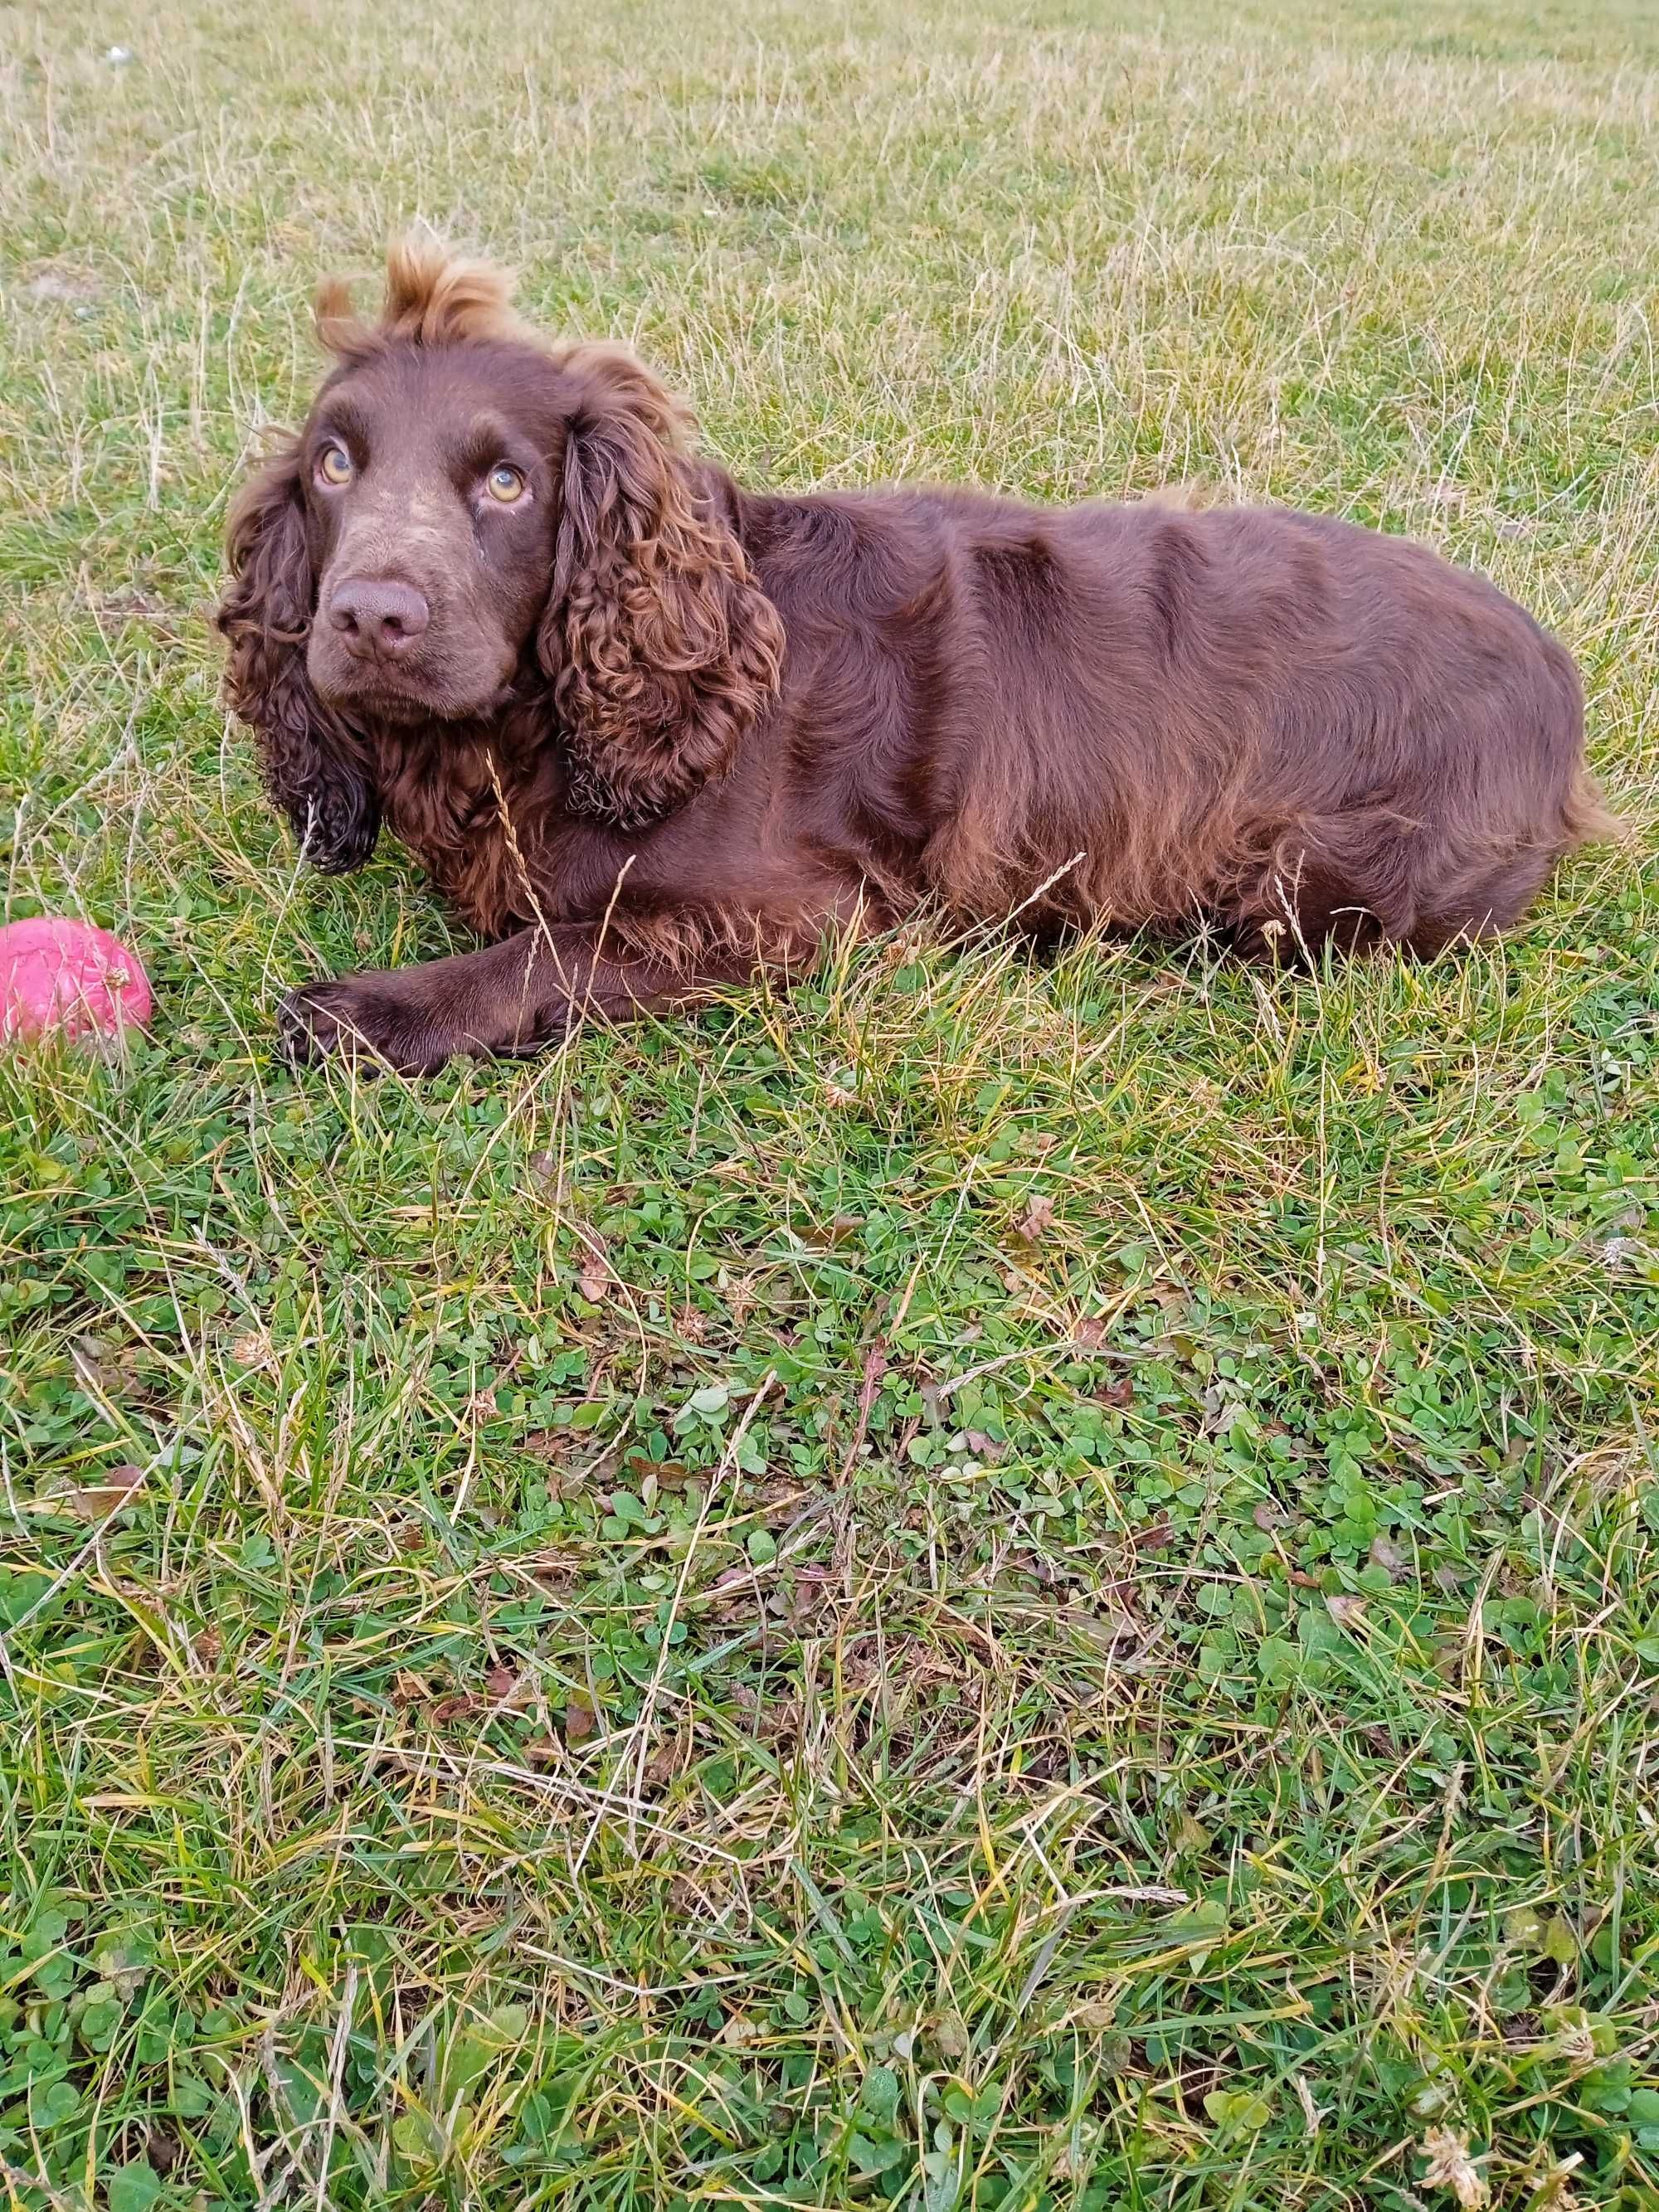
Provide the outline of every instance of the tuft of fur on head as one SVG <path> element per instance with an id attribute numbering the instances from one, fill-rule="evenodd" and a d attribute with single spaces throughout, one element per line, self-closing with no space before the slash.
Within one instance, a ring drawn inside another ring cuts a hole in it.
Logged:
<path id="1" fill-rule="evenodd" d="M 368 324 L 357 313 L 348 280 L 327 278 L 319 286 L 315 305 L 316 329 L 323 345 L 343 362 L 362 360 L 389 343 L 399 340 L 434 346 L 488 339 L 539 343 L 513 308 L 513 275 L 489 261 L 457 256 L 431 232 L 416 228 L 392 240 L 387 251 L 386 289 L 379 321 Z"/>

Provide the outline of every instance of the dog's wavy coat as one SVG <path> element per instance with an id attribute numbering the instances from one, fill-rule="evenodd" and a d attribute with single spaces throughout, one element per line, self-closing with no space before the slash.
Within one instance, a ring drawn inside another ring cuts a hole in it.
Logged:
<path id="1" fill-rule="evenodd" d="M 359 1043 L 405 1072 L 433 1069 L 456 1050 L 519 1051 L 561 1035 L 576 1014 L 659 1009 L 811 950 L 834 922 L 886 923 L 923 901 L 949 916 L 1047 932 L 1094 922 L 1180 929 L 1208 917 L 1246 950 L 1396 945 L 1425 953 L 1511 924 L 1564 851 L 1607 827 L 1583 765 L 1580 685 L 1564 649 L 1493 586 L 1417 546 L 1330 520 L 1275 510 L 1101 505 L 1046 511 L 969 491 L 914 488 L 797 497 L 752 493 L 688 452 L 689 418 L 650 372 L 616 347 L 544 343 L 515 319 L 505 278 L 421 239 L 394 246 L 379 324 L 359 322 L 339 286 L 323 288 L 318 328 L 337 359 L 305 426 L 244 487 L 228 525 L 228 699 L 256 733 L 269 790 L 322 869 L 361 866 L 385 822 L 491 945 L 419 969 L 345 977 L 293 994 L 284 1024 L 296 1050 Z"/>

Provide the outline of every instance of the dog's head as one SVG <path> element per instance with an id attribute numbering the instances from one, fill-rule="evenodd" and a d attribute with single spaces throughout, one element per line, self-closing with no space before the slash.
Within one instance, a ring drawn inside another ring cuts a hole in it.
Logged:
<path id="1" fill-rule="evenodd" d="M 510 701 L 541 694 L 568 756 L 572 805 L 619 825 L 635 827 L 674 810 L 730 764 L 744 731 L 776 692 L 783 635 L 719 502 L 685 452 L 690 419 L 657 379 L 620 348 L 544 344 L 514 316 L 507 280 L 488 264 L 453 259 L 430 238 L 394 245 L 380 319 L 360 322 L 337 283 L 319 294 L 318 331 L 336 359 L 303 427 L 255 473 L 234 504 L 227 538 L 231 580 L 216 619 L 230 644 L 228 697 L 258 736 L 267 780 L 318 866 L 336 872 L 362 864 L 379 828 L 365 736 L 378 724 L 418 726 L 441 749 L 447 724 L 487 720 Z"/>

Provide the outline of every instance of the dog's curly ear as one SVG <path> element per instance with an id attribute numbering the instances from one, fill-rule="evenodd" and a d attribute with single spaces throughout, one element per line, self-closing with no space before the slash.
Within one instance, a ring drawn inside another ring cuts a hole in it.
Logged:
<path id="1" fill-rule="evenodd" d="M 254 731 L 263 777 L 270 798 L 289 818 L 306 858 L 323 873 L 342 873 L 362 866 L 373 853 L 380 827 L 378 800 L 350 734 L 316 697 L 307 672 L 306 653 L 316 592 L 307 543 L 297 442 L 289 441 L 255 471 L 232 502 L 225 549 L 231 580 L 215 616 L 216 626 L 230 644 L 224 690 L 231 709 Z"/>
<path id="2" fill-rule="evenodd" d="M 702 495 L 683 448 L 688 418 L 658 380 L 622 349 L 581 344 L 561 356 L 576 391 L 564 459 L 552 590 L 538 644 L 572 759 L 571 804 L 619 827 L 639 827 L 676 810 L 731 766 L 744 733 L 777 695 L 785 635 L 778 612 L 757 584 L 737 536 Z"/>

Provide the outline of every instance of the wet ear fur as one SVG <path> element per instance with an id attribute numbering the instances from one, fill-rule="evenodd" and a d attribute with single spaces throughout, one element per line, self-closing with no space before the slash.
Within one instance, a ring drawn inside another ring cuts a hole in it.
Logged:
<path id="1" fill-rule="evenodd" d="M 576 387 L 565 453 L 553 586 L 539 642 L 573 765 L 573 803 L 621 827 L 638 827 L 677 809 L 732 765 L 744 734 L 779 691 L 784 640 L 781 619 L 755 580 L 741 545 L 684 453 L 689 417 L 659 380 L 623 349 L 584 343 L 559 356 Z"/>
<path id="2" fill-rule="evenodd" d="M 216 614 L 216 625 L 230 645 L 224 686 L 230 708 L 253 730 L 266 789 L 274 803 L 288 815 L 307 858 L 324 872 L 343 872 L 364 864 L 374 849 L 379 830 L 379 805 L 351 734 L 317 699 L 306 670 L 306 648 L 313 615 L 315 587 L 307 545 L 297 443 L 289 440 L 254 472 L 233 501 L 225 540 L 230 580 Z"/>

